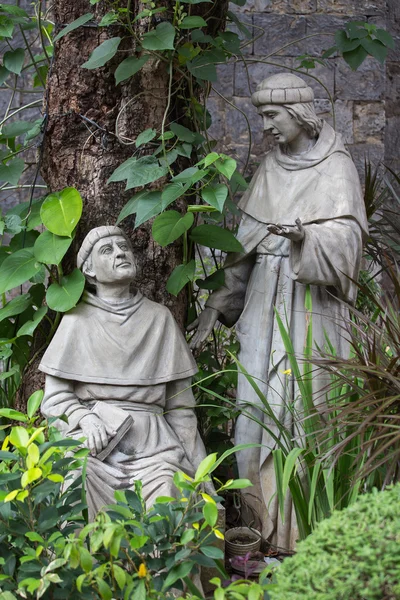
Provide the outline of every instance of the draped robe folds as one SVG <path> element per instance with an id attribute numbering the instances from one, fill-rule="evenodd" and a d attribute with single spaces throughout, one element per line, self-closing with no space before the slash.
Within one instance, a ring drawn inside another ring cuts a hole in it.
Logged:
<path id="1" fill-rule="evenodd" d="M 302 437 L 301 426 L 293 415 L 301 412 L 298 389 L 292 377 L 284 374 L 290 367 L 275 314 L 275 309 L 289 330 L 296 357 L 300 360 L 304 354 L 307 325 L 304 294 L 309 286 L 312 302 L 312 328 L 314 344 L 320 348 L 326 348 L 326 335 L 339 355 L 347 355 L 348 347 L 343 331 L 344 320 L 348 312 L 346 302 L 354 303 L 357 292 L 356 284 L 361 260 L 363 237 L 368 231 L 359 178 L 354 165 L 340 139 L 329 125 L 325 123 L 317 142 L 310 151 L 293 157 L 284 154 L 280 146 L 266 155 L 240 203 L 243 214 L 237 236 L 244 249 L 244 253 L 228 255 L 225 265 L 225 284 L 209 297 L 206 305 L 220 312 L 219 320 L 228 326 L 235 325 L 240 345 L 239 359 L 266 397 L 277 419 L 291 431 L 294 437 Z M 250 478 L 254 486 L 243 495 L 245 505 L 250 507 L 250 515 L 256 516 L 256 525 L 261 526 L 264 537 L 280 547 L 293 548 L 299 534 L 290 496 L 286 499 L 284 524 L 279 516 L 272 452 L 277 446 L 272 434 L 279 435 L 275 424 L 257 409 L 262 403 L 244 375 L 239 375 L 237 397 L 244 410 L 236 425 L 236 443 L 261 443 L 263 447 L 238 452 L 239 477 Z M 301 219 L 306 234 L 300 243 L 267 232 L 266 223 L 294 224 L 297 217 Z M 329 381 L 321 370 L 313 373 L 314 403 L 323 402 L 321 391 Z M 246 411 L 264 421 L 270 432 L 245 416 Z M 295 409 L 288 410 L 288 403 L 293 400 Z"/>
<path id="2" fill-rule="evenodd" d="M 196 468 L 205 455 L 205 450 L 197 430 L 197 422 L 194 410 L 195 402 L 190 385 L 190 377 L 198 371 L 184 338 L 168 309 L 143 297 L 141 293 L 137 292 L 131 299 L 114 304 L 87 293 L 80 304 L 64 316 L 60 326 L 42 360 L 40 368 L 46 375 L 46 387 L 41 409 L 45 417 L 58 417 L 65 414 L 68 418 L 68 427 L 62 432 L 77 438 L 84 436 L 78 423 L 98 401 L 121 408 L 132 416 L 133 424 L 128 432 L 103 462 L 92 456 L 87 459 L 86 490 L 91 521 L 101 508 L 114 502 L 114 490 L 134 487 L 135 480 L 141 480 L 145 503 L 150 507 L 158 496 L 176 496 L 172 476 L 180 469 L 193 477 Z"/>

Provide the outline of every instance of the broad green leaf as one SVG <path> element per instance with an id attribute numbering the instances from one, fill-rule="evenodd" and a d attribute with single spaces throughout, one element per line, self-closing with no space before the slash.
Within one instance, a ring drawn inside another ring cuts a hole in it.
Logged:
<path id="1" fill-rule="evenodd" d="M 35 312 L 32 320 L 28 321 L 22 325 L 19 329 L 17 333 L 17 337 L 28 336 L 32 336 L 37 327 L 45 316 L 47 312 L 48 308 L 44 306 L 35 311 Z"/>
<path id="2" fill-rule="evenodd" d="M 15 365 L 8 371 L 4 371 L 0 372 L 0 381 L 4 381 L 14 376 L 16 380 L 19 385 L 20 375 L 20 369 L 19 365 Z"/>
<path id="3" fill-rule="evenodd" d="M 193 280 L 195 276 L 195 261 L 191 259 L 190 263 L 178 265 L 173 271 L 168 280 L 166 286 L 167 291 L 176 297 L 179 293 L 188 282 Z"/>
<path id="4" fill-rule="evenodd" d="M 188 188 L 187 184 L 186 186 L 180 183 L 171 183 L 165 187 L 162 193 L 163 209 L 164 209 L 173 202 L 177 199 L 184 194 L 184 193 Z"/>
<path id="5" fill-rule="evenodd" d="M 123 589 L 126 583 L 126 576 L 127 578 L 125 571 L 119 566 L 114 563 L 112 569 L 113 567 L 113 571 L 114 577 L 118 585 L 121 590 Z"/>
<path id="6" fill-rule="evenodd" d="M 195 133 L 190 130 L 187 128 L 179 124 L 175 123 L 171 123 L 170 126 L 171 131 L 181 140 L 188 143 L 192 143 L 194 142 L 196 138 Z"/>
<path id="7" fill-rule="evenodd" d="M 191 157 L 193 147 L 192 144 L 186 143 L 182 143 L 176 147 L 176 151 L 178 155 L 183 156 L 187 158 Z"/>
<path id="8" fill-rule="evenodd" d="M 396 48 L 395 47 L 394 39 L 390 33 L 383 29 L 377 29 L 374 33 L 375 37 L 386 46 L 392 49 Z"/>
<path id="9" fill-rule="evenodd" d="M 44 394 L 43 390 L 38 390 L 32 394 L 29 398 L 27 404 L 27 413 L 29 418 L 32 418 L 35 414 L 39 408 L 43 398 Z"/>
<path id="10" fill-rule="evenodd" d="M 186 529 L 183 533 L 181 539 L 180 538 L 180 542 L 182 545 L 186 545 L 194 539 L 196 535 L 196 533 L 194 529 Z"/>
<path id="11" fill-rule="evenodd" d="M 242 489 L 253 486 L 252 482 L 248 479 L 235 479 L 235 480 L 228 484 L 223 486 L 225 490 L 226 489 L 230 489 L 228 490 L 235 489 Z"/>
<path id="12" fill-rule="evenodd" d="M 214 503 L 208 502 L 203 506 L 202 510 L 204 518 L 206 522 L 210 527 L 214 527 L 216 525 L 218 518 L 218 509 L 216 504 Z"/>
<path id="13" fill-rule="evenodd" d="M 44 199 L 42 198 L 31 203 L 27 202 L 22 203 L 15 206 L 12 209 L 8 210 L 7 215 L 18 215 L 22 220 L 28 231 L 30 231 L 35 228 L 41 225 L 42 223 L 40 215 L 40 209 Z"/>
<path id="14" fill-rule="evenodd" d="M 0 15 L 0 37 L 11 38 L 12 38 L 14 27 L 14 22 L 9 18 L 4 15 Z"/>
<path id="15" fill-rule="evenodd" d="M 66 312 L 75 306 L 81 297 L 85 284 L 85 278 L 79 269 L 75 269 L 71 274 L 66 276 L 61 279 L 61 284 L 55 283 L 51 284 L 48 289 L 46 295 L 46 300 L 49 308 L 58 312 Z"/>
<path id="16" fill-rule="evenodd" d="M 14 49 L 16 50 L 6 52 L 3 57 L 3 64 L 10 72 L 20 75 L 23 65 L 25 56 L 25 51 L 21 48 Z"/>
<path id="17" fill-rule="evenodd" d="M 31 443 L 28 447 L 28 455 L 27 466 L 29 469 L 36 466 L 38 463 L 40 459 L 40 454 L 39 447 L 35 444 Z"/>
<path id="18" fill-rule="evenodd" d="M 18 448 L 26 448 L 28 444 L 29 440 L 29 435 L 27 431 L 23 426 L 17 426 L 12 428 L 9 438 L 11 444 Z"/>
<path id="19" fill-rule="evenodd" d="M 109 39 L 105 41 L 92 52 L 89 58 L 85 63 L 81 65 L 82 68 L 91 69 L 95 69 L 104 66 L 109 60 L 113 58 L 117 51 L 121 41 L 121 37 L 115 37 Z"/>
<path id="20" fill-rule="evenodd" d="M 28 485 L 34 481 L 35 481 L 40 478 L 42 474 L 42 470 L 38 467 L 33 467 L 24 472 L 21 478 L 21 484 L 23 488 L 27 487 Z"/>
<path id="21" fill-rule="evenodd" d="M 149 128 L 144 131 L 138 135 L 138 136 L 135 143 L 136 147 L 138 147 L 154 139 L 157 134 L 156 130 L 152 128 Z"/>
<path id="22" fill-rule="evenodd" d="M 361 44 L 368 53 L 379 61 L 383 64 L 386 58 L 388 50 L 386 46 L 378 40 L 372 40 L 367 38 L 362 40 L 361 39 Z"/>
<path id="23" fill-rule="evenodd" d="M 72 31 L 91 20 L 93 17 L 93 13 L 87 13 L 78 18 L 69 24 L 65 27 L 57 34 L 53 40 L 54 43 Z"/>
<path id="24" fill-rule="evenodd" d="M 34 276 L 41 269 L 41 265 L 36 259 L 34 255 L 33 248 L 25 248 L 10 255 L 2 262 L 0 269 L 0 294 L 12 289 L 24 283 Z"/>
<path id="25" fill-rule="evenodd" d="M 155 220 L 152 227 L 152 234 L 155 241 L 163 247 L 175 241 L 193 225 L 194 218 L 192 213 L 187 213 L 182 216 L 178 211 L 170 210 L 158 216 Z"/>
<path id="26" fill-rule="evenodd" d="M 42 221 L 46 228 L 52 233 L 56 235 L 70 237 L 80 218 L 82 213 L 82 199 L 80 193 L 74 187 L 68 187 L 59 192 L 52 193 L 46 198 L 41 207 L 40 214 Z"/>
<path id="27" fill-rule="evenodd" d="M 235 160 L 225 155 L 221 154 L 220 157 L 214 164 L 217 170 L 230 180 L 237 167 L 237 164 Z"/>
<path id="28" fill-rule="evenodd" d="M 72 242 L 72 237 L 61 237 L 49 231 L 43 231 L 36 240 L 34 246 L 34 253 L 37 260 L 48 265 L 53 264 L 57 265 L 61 262 Z"/>
<path id="29" fill-rule="evenodd" d="M 223 210 L 224 206 L 228 193 L 228 189 L 226 185 L 222 184 L 215 185 L 210 185 L 204 188 L 201 192 L 202 199 L 210 205 L 217 209 L 221 213 Z"/>
<path id="30" fill-rule="evenodd" d="M 0 136 L 6 139 L 16 137 L 24 134 L 28 132 L 32 128 L 33 124 L 27 121 L 14 121 L 13 123 L 7 124 L 2 126 Z"/>
<path id="31" fill-rule="evenodd" d="M 224 284 L 225 280 L 225 273 L 223 269 L 219 269 L 203 280 L 199 279 L 196 280 L 196 285 L 201 289 L 215 290 L 220 288 Z"/>
<path id="32" fill-rule="evenodd" d="M 220 155 L 219 154 L 215 152 L 210 152 L 201 162 L 205 164 L 204 165 L 205 168 L 209 166 L 219 159 Z"/>
<path id="33" fill-rule="evenodd" d="M 168 168 L 159 166 L 158 160 L 153 156 L 145 156 L 137 160 L 132 158 L 131 158 L 126 161 L 115 170 L 107 182 L 121 181 L 127 178 L 126 190 L 146 185 L 155 181 L 163 176 L 168 172 Z"/>
<path id="34" fill-rule="evenodd" d="M 196 167 L 189 167 L 177 175 L 172 178 L 172 181 L 175 182 L 189 183 L 194 184 L 208 174 L 208 171 L 200 170 Z"/>
<path id="35" fill-rule="evenodd" d="M 6 318 L 12 317 L 22 313 L 31 305 L 32 301 L 30 294 L 23 294 L 16 297 L 7 303 L 0 311 L 0 322 Z"/>
<path id="36" fill-rule="evenodd" d="M 10 73 L 4 66 L 0 66 L 0 85 L 4 85 L 3 84 L 7 79 L 9 77 Z"/>
<path id="37" fill-rule="evenodd" d="M 20 178 L 23 172 L 25 165 L 24 160 L 19 158 L 15 158 L 7 163 L 9 164 L 0 163 L 0 181 L 8 182 L 12 185 L 17 185 Z"/>
<path id="38" fill-rule="evenodd" d="M 25 414 L 20 412 L 13 409 L 6 408 L 2 408 L 1 410 L 0 408 L 0 417 L 4 417 L 8 419 L 24 422 L 27 422 L 27 418 Z"/>
<path id="39" fill-rule="evenodd" d="M 216 67 L 212 59 L 204 55 L 200 55 L 191 61 L 187 62 L 186 66 L 188 70 L 192 73 L 192 75 L 198 79 L 213 82 L 218 82 L 218 77 Z"/>
<path id="40" fill-rule="evenodd" d="M 131 597 L 132 600 L 146 600 L 147 598 L 146 589 L 144 580 L 140 580 L 136 587 L 135 588 Z"/>
<path id="41" fill-rule="evenodd" d="M 131 56 L 122 61 L 115 71 L 115 75 L 116 85 L 125 80 L 131 77 L 137 73 L 151 57 L 148 53 L 138 58 Z"/>
<path id="42" fill-rule="evenodd" d="M 19 494 L 20 490 L 18 489 L 10 492 L 10 493 L 5 496 L 3 502 L 9 502 L 15 499 L 18 494 Z M 12 600 L 16 600 L 15 596 L 12 596 Z M 6 599 L 9 600 L 9 598 Z M 3 593 L 4 595 L 4 592 Z"/>
<path id="43" fill-rule="evenodd" d="M 214 225 L 208 225 L 204 224 L 196 227 L 190 232 L 190 237 L 194 242 L 207 247 L 219 249 L 228 252 L 243 252 L 243 247 L 230 231 Z"/>
<path id="44" fill-rule="evenodd" d="M 196 471 L 194 479 L 197 481 L 202 478 L 210 472 L 210 470 L 215 463 L 217 459 L 217 455 L 216 453 L 212 453 L 202 460 Z"/>
<path id="45" fill-rule="evenodd" d="M 147 197 L 149 193 L 144 190 L 134 195 L 126 204 L 125 204 L 120 213 L 117 219 L 117 225 L 123 220 L 129 216 L 137 212 L 139 200 L 143 197 Z M 155 193 L 159 194 L 159 192 L 149 192 L 151 193 Z"/>
<path id="46" fill-rule="evenodd" d="M 179 26 L 180 29 L 190 29 L 206 27 L 207 23 L 202 17 L 198 16 L 186 16 L 182 21 Z"/>
<path id="47" fill-rule="evenodd" d="M 156 28 L 145 34 L 142 39 L 142 44 L 143 48 L 150 50 L 174 50 L 175 29 L 171 23 L 167 22 L 163 22 L 158 24 Z"/>
<path id="48" fill-rule="evenodd" d="M 106 13 L 101 20 L 99 24 L 99 27 L 105 27 L 113 24 L 117 22 L 118 20 L 118 13 L 117 13 L 113 11 Z"/>
<path id="49" fill-rule="evenodd" d="M 223 551 L 219 548 L 212 546 L 200 546 L 200 551 L 206 556 L 210 558 L 217 559 L 223 559 L 224 555 Z"/>
<path id="50" fill-rule="evenodd" d="M 357 70 L 358 68 L 363 62 L 368 55 L 368 52 L 360 45 L 355 49 L 348 52 L 343 52 L 343 58 L 349 65 L 353 71 Z"/>
<path id="51" fill-rule="evenodd" d="M 5 227 L 6 231 L 14 236 L 15 236 L 21 232 L 23 227 L 21 218 L 17 215 L 11 215 L 7 214 L 5 218 Z M 11 242 L 10 247 L 12 250 L 11 246 Z M 14 241 L 13 239 L 12 242 Z"/>
<path id="52" fill-rule="evenodd" d="M 182 579 L 188 575 L 191 571 L 195 563 L 191 561 L 186 561 L 176 566 L 169 570 L 169 571 L 162 588 L 163 591 L 168 590 L 174 583 L 180 579 Z"/>

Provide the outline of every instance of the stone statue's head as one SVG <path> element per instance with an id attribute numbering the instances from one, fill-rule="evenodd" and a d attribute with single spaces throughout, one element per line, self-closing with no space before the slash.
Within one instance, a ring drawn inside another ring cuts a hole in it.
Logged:
<path id="1" fill-rule="evenodd" d="M 96 286 L 97 282 L 104 284 L 113 284 L 117 282 L 121 282 L 132 281 L 136 274 L 136 265 L 131 244 L 124 232 L 119 227 L 113 226 L 102 226 L 93 229 L 89 232 L 83 241 L 77 256 L 77 265 L 84 275 L 89 284 Z"/>
<path id="2" fill-rule="evenodd" d="M 262 111 L 265 106 L 274 105 L 283 106 L 294 120 L 313 138 L 318 136 L 323 126 L 323 120 L 318 117 L 315 111 L 313 102 L 314 98 L 313 90 L 299 77 L 290 73 L 281 73 L 269 77 L 265 79 L 258 85 L 257 90 L 251 97 L 252 103 Z"/>

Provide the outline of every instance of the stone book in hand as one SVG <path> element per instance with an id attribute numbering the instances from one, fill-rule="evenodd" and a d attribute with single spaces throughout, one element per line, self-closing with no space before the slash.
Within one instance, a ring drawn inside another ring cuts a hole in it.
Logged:
<path id="1" fill-rule="evenodd" d="M 115 436 L 109 440 L 108 444 L 101 452 L 96 455 L 96 458 L 101 461 L 105 460 L 129 430 L 133 423 L 133 417 L 124 410 L 101 401 L 98 401 L 91 410 L 91 412 L 98 416 L 104 423 L 108 423 L 116 432 Z"/>

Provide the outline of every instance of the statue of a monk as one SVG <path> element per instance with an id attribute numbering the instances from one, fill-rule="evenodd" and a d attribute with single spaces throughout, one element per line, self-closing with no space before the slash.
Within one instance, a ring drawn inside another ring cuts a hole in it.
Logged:
<path id="1" fill-rule="evenodd" d="M 90 519 L 98 510 L 114 501 L 114 490 L 132 488 L 136 479 L 140 480 L 147 507 L 159 496 L 176 496 L 172 477 L 178 469 L 193 477 L 197 465 L 207 455 L 197 430 L 197 421 L 194 411 L 195 401 L 190 387 L 191 376 L 198 371 L 185 340 L 168 308 L 149 300 L 131 286 L 136 272 L 132 248 L 122 230 L 117 227 L 102 226 L 91 230 L 83 242 L 78 255 L 77 264 L 96 293 L 85 292 L 81 302 L 65 315 L 39 367 L 46 375 L 45 393 L 41 409 L 45 417 L 68 416 L 68 433 L 76 437 L 85 436 L 91 453 L 88 459 L 86 487 Z M 103 462 L 97 458 L 116 434 L 113 416 L 116 411 L 132 415 L 132 426 Z"/>
<path id="2" fill-rule="evenodd" d="M 207 338 L 217 320 L 228 326 L 235 325 L 240 345 L 239 361 L 256 380 L 279 421 L 298 435 L 288 404 L 298 397 L 298 389 L 295 382 L 284 374 L 290 366 L 276 319 L 276 310 L 289 329 L 296 356 L 301 359 L 304 354 L 307 321 L 305 307 L 306 290 L 309 285 L 312 301 L 312 328 L 314 343 L 321 348 L 326 347 L 326 335 L 339 355 L 346 355 L 348 348 L 342 333 L 343 321 L 347 313 L 346 303 L 355 303 L 363 241 L 368 229 L 361 187 L 355 166 L 340 137 L 330 126 L 316 115 L 313 104 L 314 93 L 302 79 L 292 74 L 278 74 L 265 79 L 251 98 L 262 118 L 264 130 L 273 134 L 277 144 L 264 158 L 239 204 L 242 216 L 237 236 L 245 253 L 228 255 L 225 265 L 225 285 L 210 296 L 205 309 L 190 328 L 198 327 L 190 345 L 195 349 Z M 280 547 L 293 549 L 298 532 L 290 498 L 286 501 L 284 525 L 279 515 L 272 452 L 276 446 L 273 436 L 243 413 L 236 423 L 236 443 L 261 443 L 263 447 L 241 451 L 237 457 L 240 477 L 250 479 L 255 486 L 244 493 L 244 498 L 258 517 L 264 537 Z M 259 398 L 245 377 L 239 376 L 237 395 L 238 403 L 252 403 L 252 408 L 246 407 L 257 419 L 263 420 L 273 433 L 279 435 L 274 424 L 261 413 Z M 318 393 L 328 382 L 320 370 L 313 378 L 313 392 L 318 403 Z"/>

